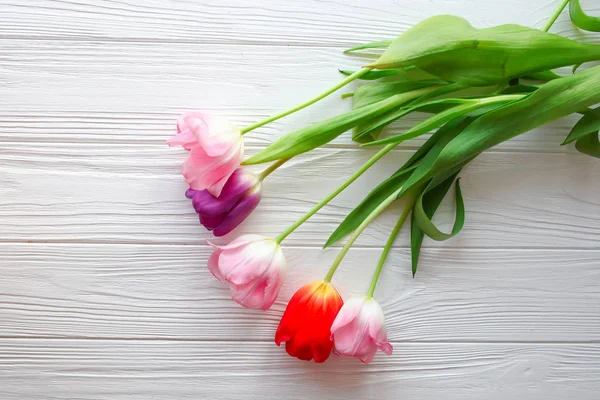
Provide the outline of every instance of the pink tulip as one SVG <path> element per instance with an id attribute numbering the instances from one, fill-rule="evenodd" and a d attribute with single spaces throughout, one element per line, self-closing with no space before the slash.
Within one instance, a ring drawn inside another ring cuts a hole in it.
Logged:
<path id="1" fill-rule="evenodd" d="M 208 190 L 213 196 L 219 196 L 228 179 L 240 164 L 243 156 L 243 142 L 241 131 L 227 120 L 223 118 L 198 112 L 189 112 L 182 115 L 177 122 L 178 134 L 166 142 L 171 146 L 179 145 L 190 151 L 182 169 L 182 174 L 192 189 L 199 190 Z"/>
<path id="2" fill-rule="evenodd" d="M 359 298 L 352 298 L 345 303 L 339 312 L 331 327 L 331 337 L 334 342 L 334 352 L 338 354 L 355 357 L 359 358 L 363 363 L 370 363 L 378 349 L 389 355 L 392 354 L 393 347 L 387 340 L 387 334 L 383 311 L 377 302 L 373 299 L 369 297 L 361 297 Z"/>
<path id="3" fill-rule="evenodd" d="M 241 305 L 248 308 L 269 309 L 277 297 L 283 283 L 286 262 L 282 251 L 278 243 L 271 239 L 265 238 L 259 235 L 243 235 L 236 239 L 227 246 L 217 246 L 211 243 L 216 249 L 208 259 L 208 267 L 212 274 L 220 281 L 229 283 L 233 299 Z"/>
<path id="4" fill-rule="evenodd" d="M 224 187 L 219 197 L 215 197 L 206 190 L 199 191 L 191 189 L 186 190 L 186 196 L 192 200 L 193 207 L 199 215 L 200 223 L 203 225 L 216 236 L 222 236 L 228 234 L 247 218 L 258 205 L 262 197 L 261 180 L 257 175 L 244 168 L 238 168 L 230 177 Z"/>

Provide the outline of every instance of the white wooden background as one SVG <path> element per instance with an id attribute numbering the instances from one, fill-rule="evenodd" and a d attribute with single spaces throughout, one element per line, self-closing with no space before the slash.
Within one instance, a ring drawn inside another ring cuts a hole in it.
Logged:
<path id="1" fill-rule="evenodd" d="M 443 244 L 425 240 L 419 274 L 411 279 L 407 233 L 398 240 L 376 294 L 386 312 L 394 354 L 390 358 L 379 354 L 371 365 L 336 357 L 321 366 L 293 359 L 273 343 L 274 330 L 290 295 L 302 284 L 322 276 L 338 250 L 320 251 L 320 244 L 376 181 L 390 174 L 422 141 L 414 141 L 393 153 L 284 242 L 290 275 L 274 308 L 266 313 L 241 309 L 206 270 L 207 237 L 183 192 L 187 189 L 178 171 L 185 152 L 165 146 L 178 114 L 192 108 L 225 115 L 243 126 L 306 99 L 340 79 L 337 67 L 355 68 L 364 61 L 343 55 L 342 49 L 361 42 L 391 38 L 428 16 L 443 13 L 462 15 L 479 27 L 511 22 L 540 27 L 555 8 L 556 0 L 301 0 L 0 0 L 0 399 L 250 399 L 403 399 L 410 400 L 599 399 L 600 389 L 600 162 L 559 145 L 575 120 L 565 119 L 506 143 L 482 155 L 462 175 L 468 220 L 460 236 Z M 266 180 L 264 201 L 239 231 L 276 235 L 344 179 L 372 154 L 342 137 L 324 148 L 299 157 Z M 363 292 L 393 220 L 383 217 L 364 233 L 333 280 L 345 297 Z M 321 104 L 247 135 L 250 154 L 289 130 L 347 109 L 350 104 L 333 95 Z M 551 31 L 584 41 L 600 43 L 600 36 L 582 34 L 562 15 Z M 449 227 L 453 211 L 448 204 L 439 212 L 438 221 Z M 600 14 L 597 0 L 581 0 L 589 13 Z M 409 119 L 394 128 L 400 130 L 416 120 Z"/>

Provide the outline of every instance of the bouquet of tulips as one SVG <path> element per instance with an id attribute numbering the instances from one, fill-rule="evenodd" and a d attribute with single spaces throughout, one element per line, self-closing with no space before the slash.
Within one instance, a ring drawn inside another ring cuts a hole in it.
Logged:
<path id="1" fill-rule="evenodd" d="M 417 269 L 421 244 L 425 236 L 441 241 L 456 235 L 463 226 L 465 210 L 457 177 L 466 165 L 484 151 L 500 143 L 551 121 L 575 113 L 582 115 L 562 144 L 575 143 L 576 150 L 600 159 L 600 108 L 589 108 L 600 103 L 600 65 L 577 73 L 580 64 L 600 59 L 600 45 L 582 43 L 546 32 L 569 3 L 571 19 L 581 29 L 600 31 L 600 18 L 591 17 L 582 10 L 578 0 L 563 0 L 541 31 L 513 24 L 477 29 L 461 18 L 449 15 L 431 17 L 411 28 L 394 40 L 368 43 L 347 50 L 379 52 L 378 58 L 358 71 L 341 71 L 347 77 L 314 99 L 242 129 L 223 118 L 196 112 L 184 113 L 177 122 L 178 134 L 168 141 L 170 146 L 180 145 L 189 152 L 181 170 L 190 188 L 186 193 L 204 226 L 216 236 L 223 236 L 240 224 L 257 206 L 261 199 L 261 182 L 289 159 L 323 145 L 351 129 L 353 140 L 363 146 L 382 146 L 379 151 L 341 185 L 288 228 L 272 239 L 256 235 L 244 235 L 223 246 L 211 245 L 216 249 L 208 261 L 208 268 L 217 279 L 229 285 L 233 299 L 244 307 L 266 310 L 273 304 L 282 286 L 286 261 L 280 246 L 283 240 L 391 150 L 406 140 L 434 132 L 422 146 L 395 173 L 375 187 L 330 236 L 324 248 L 349 235 L 325 278 L 303 286 L 291 298 L 275 334 L 276 345 L 284 343 L 288 354 L 303 360 L 325 361 L 331 353 L 357 357 L 365 363 L 370 362 L 378 350 L 391 355 L 382 309 L 373 298 L 378 278 L 395 238 L 410 215 L 413 276 Z M 344 301 L 331 282 L 341 261 L 362 231 L 391 204 L 397 201 L 402 202 L 400 214 L 384 248 L 365 296 Z M 368 81 L 354 92 L 342 97 L 352 97 L 352 110 L 287 134 L 244 161 L 244 134 L 315 103 L 354 80 Z M 454 226 L 450 232 L 442 232 L 432 222 L 432 216 L 455 181 L 456 211 Z M 430 113 L 429 117 L 401 134 L 385 137 L 380 136 L 387 125 L 415 111 Z M 255 174 L 244 166 L 271 163 L 261 174 Z M 551 70 L 573 65 L 573 72 L 561 77 Z"/>

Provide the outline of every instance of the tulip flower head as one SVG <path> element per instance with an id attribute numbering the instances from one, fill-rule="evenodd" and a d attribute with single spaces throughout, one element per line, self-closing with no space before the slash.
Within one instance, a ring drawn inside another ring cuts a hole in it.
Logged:
<path id="1" fill-rule="evenodd" d="M 186 191 L 186 197 L 192 200 L 193 207 L 199 215 L 200 223 L 203 225 L 216 236 L 223 236 L 229 233 L 247 218 L 258 205 L 262 197 L 262 187 L 260 178 L 255 174 L 244 168 L 238 168 L 227 181 L 219 197 L 215 197 L 206 190 L 198 191 L 191 188 Z"/>
<path id="2" fill-rule="evenodd" d="M 206 190 L 213 195 L 218 197 L 229 178 L 240 164 L 243 156 L 244 149 L 242 135 L 240 129 L 224 118 L 197 112 L 189 112 L 182 115 L 177 122 L 178 134 L 166 142 L 171 146 L 179 145 L 190 151 L 182 167 L 182 173 L 190 187 L 195 190 Z"/>
<path id="3" fill-rule="evenodd" d="M 308 361 L 312 359 L 318 363 L 324 362 L 329 356 L 333 347 L 333 342 L 330 336 L 330 328 L 338 312 L 343 304 L 343 300 L 335 288 L 330 283 L 323 281 L 317 281 L 308 284 L 299 289 L 292 297 L 284 313 L 275 335 L 275 341 L 278 346 L 284 342 L 288 354 L 299 359 Z"/>
<path id="4" fill-rule="evenodd" d="M 233 299 L 241 305 L 247 308 L 255 308 L 265 310 L 269 309 L 277 297 L 283 283 L 286 263 L 283 253 L 279 244 L 273 240 L 257 235 L 243 235 L 236 239 L 226 246 L 218 246 L 211 244 L 216 249 L 208 259 L 208 267 L 211 272 L 219 281 L 226 282 L 230 285 L 230 289 Z"/>
<path id="5" fill-rule="evenodd" d="M 347 356 L 357 357 L 364 363 L 370 363 L 378 349 L 388 355 L 392 354 L 393 347 L 387 340 L 387 334 L 383 311 L 377 302 L 372 297 L 359 297 L 357 298 L 352 298 L 345 303 L 341 309 L 331 327 L 331 337 L 334 342 L 334 353 Z"/>

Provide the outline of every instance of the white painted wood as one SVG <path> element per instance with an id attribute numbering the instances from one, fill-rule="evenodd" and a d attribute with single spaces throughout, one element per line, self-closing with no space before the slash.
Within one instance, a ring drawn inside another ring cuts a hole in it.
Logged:
<path id="1" fill-rule="evenodd" d="M 471 1 L 419 0 L 321 1 L 317 0 L 289 1 L 267 0 L 226 0 L 216 3 L 205 0 L 176 1 L 172 0 L 81 0 L 69 2 L 54 0 L 3 0 L 0 18 L 0 36 L 7 38 L 64 39 L 82 41 L 113 41 L 168 42 L 256 44 L 281 46 L 334 45 L 350 46 L 358 43 L 393 38 L 411 26 L 430 16 L 441 14 L 461 15 L 479 28 L 508 23 L 513 23 L 540 28 L 556 7 L 556 2 L 543 0 L 526 1 L 518 0 L 503 0 L 501 4 L 492 0 Z M 551 30 L 564 35 L 574 31 L 567 15 L 563 14 Z M 582 6 L 591 14 L 600 14 L 600 5 L 594 0 L 581 0 Z M 584 37 L 594 36 L 577 33 Z"/>
<path id="2" fill-rule="evenodd" d="M 207 246 L 47 244 L 14 243 L 0 245 L 3 262 L 0 287 L 0 337 L 37 337 L 201 339 L 242 340 L 272 340 L 283 309 L 295 290 L 305 283 L 323 277 L 338 251 L 323 251 L 318 248 L 284 247 L 289 273 L 281 294 L 273 308 L 266 313 L 243 309 L 231 300 L 228 288 L 215 280 L 206 268 L 206 260 L 212 249 Z M 408 248 L 393 251 L 385 268 L 376 295 L 386 313 L 391 341 L 418 342 L 526 341 L 531 342 L 600 342 L 600 274 L 598 270 L 600 251 L 555 250 L 428 249 L 423 251 L 420 270 L 414 280 L 411 274 Z M 381 249 L 351 249 L 333 281 L 345 298 L 364 293 Z"/>
<path id="3" fill-rule="evenodd" d="M 116 146 L 107 144 L 19 143 L 8 142 L 0 144 L 0 213 L 3 222 L 0 238 L 5 241 L 199 244 L 211 237 L 200 225 L 188 199 L 184 197 L 186 185 L 178 170 L 186 155 L 184 150 L 167 148 L 165 143 Z M 424 246 L 495 248 L 502 247 L 599 248 L 600 217 L 600 160 L 578 154 L 510 153 L 484 153 L 463 172 L 461 182 L 467 209 L 466 226 L 460 235 L 447 242 L 424 241 Z M 256 212 L 230 237 L 240 233 L 256 233 L 274 237 L 301 216 L 363 164 L 375 152 L 362 149 L 319 149 L 295 159 L 267 179 L 264 186 L 264 198 Z M 397 151 L 389 155 L 286 240 L 287 245 L 321 246 L 343 219 L 378 182 L 392 174 L 413 152 Z M 382 246 L 395 222 L 396 207 L 373 224 L 357 242 L 358 246 Z M 446 205 L 436 214 L 437 220 L 447 231 L 453 220 L 453 200 L 449 197 Z M 406 247 L 409 243 L 408 230 L 398 239 L 398 245 Z"/>
<path id="4" fill-rule="evenodd" d="M 303 48 L 279 46 L 213 45 L 182 43 L 95 42 L 60 40 L 10 40 L 0 48 L 3 78 L 7 83 L 0 99 L 0 139 L 4 141 L 53 142 L 76 142 L 112 144 L 163 144 L 175 131 L 174 124 L 178 115 L 185 110 L 196 109 L 223 115 L 242 126 L 261 120 L 275 112 L 287 109 L 323 91 L 342 78 L 337 68 L 359 68 L 366 59 L 342 54 L 343 47 L 315 47 Z M 350 110 L 352 100 L 341 100 L 336 93 L 315 106 L 251 132 L 245 137 L 248 145 L 264 146 L 282 135 L 311 123 Z M 559 146 L 577 120 L 575 116 L 552 123 L 497 146 L 492 151 L 574 152 L 574 148 Z M 391 134 L 406 130 L 425 116 L 414 114 L 399 121 L 386 130 Z M 333 141 L 328 147 L 356 147 L 348 133 Z M 423 143 L 425 137 L 402 143 L 402 148 L 415 149 Z M 352 92 L 357 85 L 352 84 L 337 93 Z"/>
<path id="5" fill-rule="evenodd" d="M 340 79 L 337 67 L 358 68 L 365 60 L 341 54 L 344 48 L 362 42 L 392 38 L 425 17 L 443 13 L 462 15 L 479 27 L 511 22 L 540 28 L 557 1 L 381 0 L 361 1 L 193 0 L 0 0 L 0 399 L 303 399 L 386 399 L 452 400 L 559 399 L 596 400 L 600 395 L 600 291 L 600 202 L 600 162 L 559 145 L 577 118 L 567 118 L 510 141 L 483 155 L 461 174 L 468 215 L 465 229 L 457 238 L 443 243 L 425 242 L 419 274 L 411 279 L 406 231 L 399 237 L 376 294 L 386 312 L 395 355 L 377 357 L 371 366 L 335 357 L 322 367 L 292 359 L 271 340 L 286 302 L 299 285 L 322 276 L 338 250 L 321 251 L 319 245 L 369 189 L 396 169 L 424 139 L 405 143 L 284 242 L 291 271 L 280 298 L 268 313 L 242 309 L 229 299 L 228 291 L 206 271 L 207 237 L 183 195 L 186 186 L 177 172 L 185 152 L 165 147 L 164 141 L 173 134 L 175 117 L 186 109 L 201 109 L 229 117 L 241 127 L 306 99 Z M 267 179 L 264 199 L 256 213 L 236 232 L 275 235 L 306 211 L 374 153 L 355 146 L 345 134 L 323 149 L 299 157 Z M 362 293 L 393 221 L 390 213 L 368 229 L 347 257 L 334 281 L 345 297 Z M 336 95 L 313 107 L 247 135 L 248 153 L 253 153 L 286 132 L 350 108 Z M 600 43 L 600 36 L 578 31 L 563 13 L 551 31 L 590 43 Z M 436 220 L 447 230 L 453 217 L 450 201 L 441 208 Z M 600 5 L 594 0 L 580 0 L 587 12 L 600 15 Z M 389 130 L 399 133 L 423 116 L 412 116 Z"/>
<path id="6" fill-rule="evenodd" d="M 466 343 L 458 344 L 436 343 L 396 343 L 393 357 L 377 356 L 372 364 L 364 366 L 357 360 L 334 357 L 323 365 L 294 361 L 273 343 L 257 342 L 218 341 L 94 340 L 20 340 L 0 339 L 0 395 L 4 400 L 105 399 L 142 400 L 153 398 L 164 400 L 197 399 L 235 399 L 264 400 L 325 398 L 335 400 L 376 398 L 380 399 L 463 400 L 522 398 L 530 400 L 561 400 L 565 399 L 594 400 L 598 399 L 598 376 L 600 372 L 600 349 L 597 345 L 581 344 L 522 344 Z"/>

